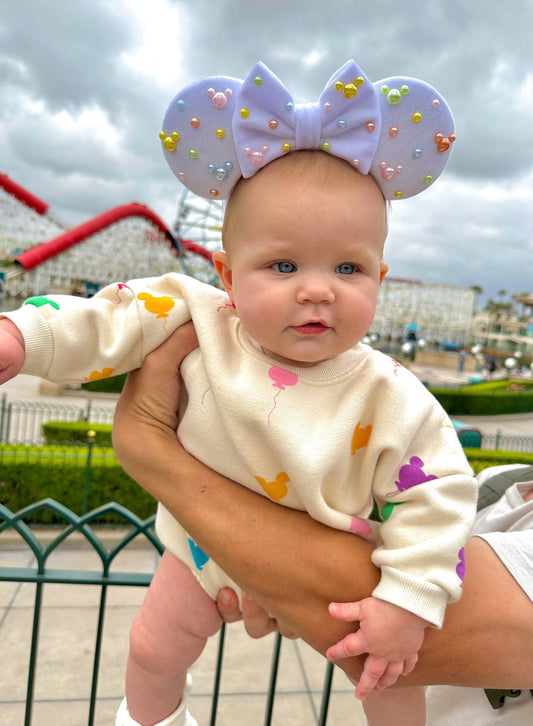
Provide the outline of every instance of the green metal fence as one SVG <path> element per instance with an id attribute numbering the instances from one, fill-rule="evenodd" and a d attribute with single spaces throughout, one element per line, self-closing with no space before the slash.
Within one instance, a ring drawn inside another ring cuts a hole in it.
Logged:
<path id="1" fill-rule="evenodd" d="M 44 587 L 52 583 L 99 586 L 100 593 L 91 682 L 88 686 L 90 690 L 88 726 L 93 726 L 99 679 L 105 676 L 100 661 L 108 588 L 126 586 L 147 587 L 153 576 L 149 573 L 113 571 L 112 566 L 118 555 L 137 537 L 144 536 L 158 554 L 163 549 L 153 529 L 154 517 L 142 520 L 118 503 L 110 503 L 79 516 L 53 499 L 46 499 L 14 512 L 0 503 L 0 534 L 8 530 L 17 532 L 30 549 L 35 559 L 34 565 L 27 567 L 0 566 L 0 581 L 35 584 L 35 596 L 33 610 L 33 621 L 27 681 L 24 726 L 31 726 L 34 701 L 36 669 L 39 651 L 40 625 L 43 605 Z M 48 565 L 49 558 L 73 532 L 79 533 L 99 557 L 100 570 L 51 569 Z M 59 530 L 48 544 L 42 544 L 27 520 L 41 514 L 45 510 L 51 510 L 65 521 L 65 527 Z M 98 532 L 97 522 L 110 513 L 120 515 L 128 529 L 117 544 L 110 548 L 104 546 Z M 271 659 L 271 669 L 265 705 L 264 725 L 269 726 L 272 720 L 282 639 L 278 634 L 275 639 Z M 216 726 L 226 631 L 224 625 L 220 633 L 211 701 L 210 726 Z M 332 664 L 327 664 L 320 709 L 317 719 L 318 726 L 326 726 L 333 672 Z"/>

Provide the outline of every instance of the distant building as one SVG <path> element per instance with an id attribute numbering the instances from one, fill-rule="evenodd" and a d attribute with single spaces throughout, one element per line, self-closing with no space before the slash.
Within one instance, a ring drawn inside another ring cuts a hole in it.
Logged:
<path id="1" fill-rule="evenodd" d="M 494 312 L 482 311 L 475 316 L 472 336 L 474 343 L 481 346 L 485 349 L 502 351 L 512 354 L 524 354 L 530 360 L 533 350 L 533 296 L 529 296 L 532 302 L 528 303 L 516 296 L 515 300 L 529 306 L 529 310 L 520 316 L 513 311 L 505 310 Z"/>
<path id="2" fill-rule="evenodd" d="M 457 348 L 470 344 L 472 340 L 472 326 L 476 293 L 470 289 L 457 286 L 437 283 L 426 284 L 420 281 L 386 276 L 380 288 L 376 314 L 368 334 L 378 336 L 382 343 L 396 343 L 406 340 L 424 340 L 427 345 L 437 344 Z"/>

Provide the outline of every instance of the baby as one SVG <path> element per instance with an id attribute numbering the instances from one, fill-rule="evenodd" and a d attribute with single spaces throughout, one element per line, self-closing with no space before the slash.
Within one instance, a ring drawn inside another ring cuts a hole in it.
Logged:
<path id="1" fill-rule="evenodd" d="M 388 269 L 381 256 L 387 231 L 387 200 L 420 192 L 445 166 L 438 140 L 452 138 L 453 122 L 444 101 L 432 88 L 412 79 L 392 79 L 373 86 L 352 60 L 332 77 L 319 103 L 300 107 L 265 66 L 258 64 L 245 81 L 213 77 L 187 87 L 171 103 L 161 136 L 172 169 L 187 186 L 204 196 L 227 198 L 222 250 L 212 259 L 226 292 L 179 274 L 109 285 L 90 300 L 53 295 L 4 316 L 0 323 L 0 383 L 21 371 L 57 381 L 75 381 L 132 370 L 176 328 L 193 318 L 200 345 L 181 365 L 186 392 L 178 435 L 186 449 L 209 466 L 286 507 L 304 510 L 320 522 L 375 541 L 373 561 L 381 570 L 381 580 L 371 598 L 349 606 L 351 619 L 360 620 L 360 629 L 327 651 L 331 659 L 369 653 L 356 692 L 371 724 L 425 725 L 424 689 L 373 690 L 414 669 L 426 626 L 441 627 L 446 605 L 460 596 L 464 567 L 463 547 L 474 519 L 477 487 L 448 416 L 420 382 L 395 361 L 361 343 L 373 319 L 379 287 Z M 221 586 L 237 587 L 193 541 L 164 507 L 159 505 L 156 529 L 166 549 L 132 629 L 124 700 L 117 716 L 117 726 L 196 726 L 187 706 L 188 670 L 222 622 L 214 601 Z M 342 137 L 351 124 L 357 127 L 361 143 Z M 284 117 L 296 116 L 294 137 L 287 130 Z M 331 614 L 343 618 L 344 605 L 332 603 Z M 382 523 L 368 519 L 375 502 Z M 421 116 L 436 114 L 425 129 Z M 405 185 L 389 184 L 402 173 Z M 277 141 L 260 138 L 265 128 Z M 425 155 L 428 163 L 411 171 Z M 389 146 L 403 136 L 396 152 Z M 259 130 L 245 126 L 250 118 Z"/>

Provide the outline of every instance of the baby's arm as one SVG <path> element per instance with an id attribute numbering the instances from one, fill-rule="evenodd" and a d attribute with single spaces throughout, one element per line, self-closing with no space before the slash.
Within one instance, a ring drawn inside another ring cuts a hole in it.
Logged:
<path id="1" fill-rule="evenodd" d="M 7 318 L 2 318 L 0 321 L 0 385 L 14 377 L 20 372 L 24 363 L 25 355 L 25 345 L 23 336 L 15 324 Z"/>
<path id="2" fill-rule="evenodd" d="M 350 603 L 332 602 L 329 607 L 330 614 L 337 619 L 347 622 L 359 621 L 359 629 L 354 633 L 349 634 L 327 651 L 327 657 L 332 660 L 336 660 L 368 653 L 362 674 L 355 692 L 356 697 L 363 700 L 374 687 L 383 688 L 392 685 L 400 675 L 406 675 L 412 671 L 418 660 L 418 653 L 423 643 L 425 629 L 430 623 L 414 614 L 389 602 L 374 597 L 370 597 L 358 602 Z"/>

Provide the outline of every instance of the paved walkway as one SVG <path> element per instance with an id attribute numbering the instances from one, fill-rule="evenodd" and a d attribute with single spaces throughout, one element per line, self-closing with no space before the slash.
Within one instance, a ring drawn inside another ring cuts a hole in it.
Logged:
<path id="1" fill-rule="evenodd" d="M 47 584 L 45 588 L 32 726 L 85 726 L 87 722 L 99 596 L 99 588 L 95 586 Z M 254 726 L 263 724 L 274 640 L 272 636 L 258 641 L 247 638 L 241 623 L 230 625 L 227 632 L 222 685 L 217 726 Z M 0 726 L 23 726 L 24 710 L 35 592 L 35 585 L 0 582 L 0 658 L 2 674 L 0 681 Z M 325 660 L 301 641 L 283 641 L 273 721 L 274 725 L 307 726 L 317 724 L 325 672 Z M 144 588 L 111 587 L 108 594 L 95 726 L 113 726 L 115 713 L 122 697 L 129 628 L 144 595 Z M 209 723 L 218 638 L 214 637 L 193 669 L 194 687 L 190 708 L 201 726 Z M 360 706 L 353 696 L 353 688 L 342 673 L 337 669 L 334 678 L 328 723 L 334 726 L 348 723 L 352 726 L 361 726 L 364 722 Z M 49 566 L 58 569 L 99 569 L 96 556 L 74 536 L 52 554 Z M 120 555 L 116 571 L 153 571 L 158 557 L 147 546 L 129 549 Z M 0 566 L 26 567 L 30 565 L 33 556 L 24 545 L 0 537 Z"/>

